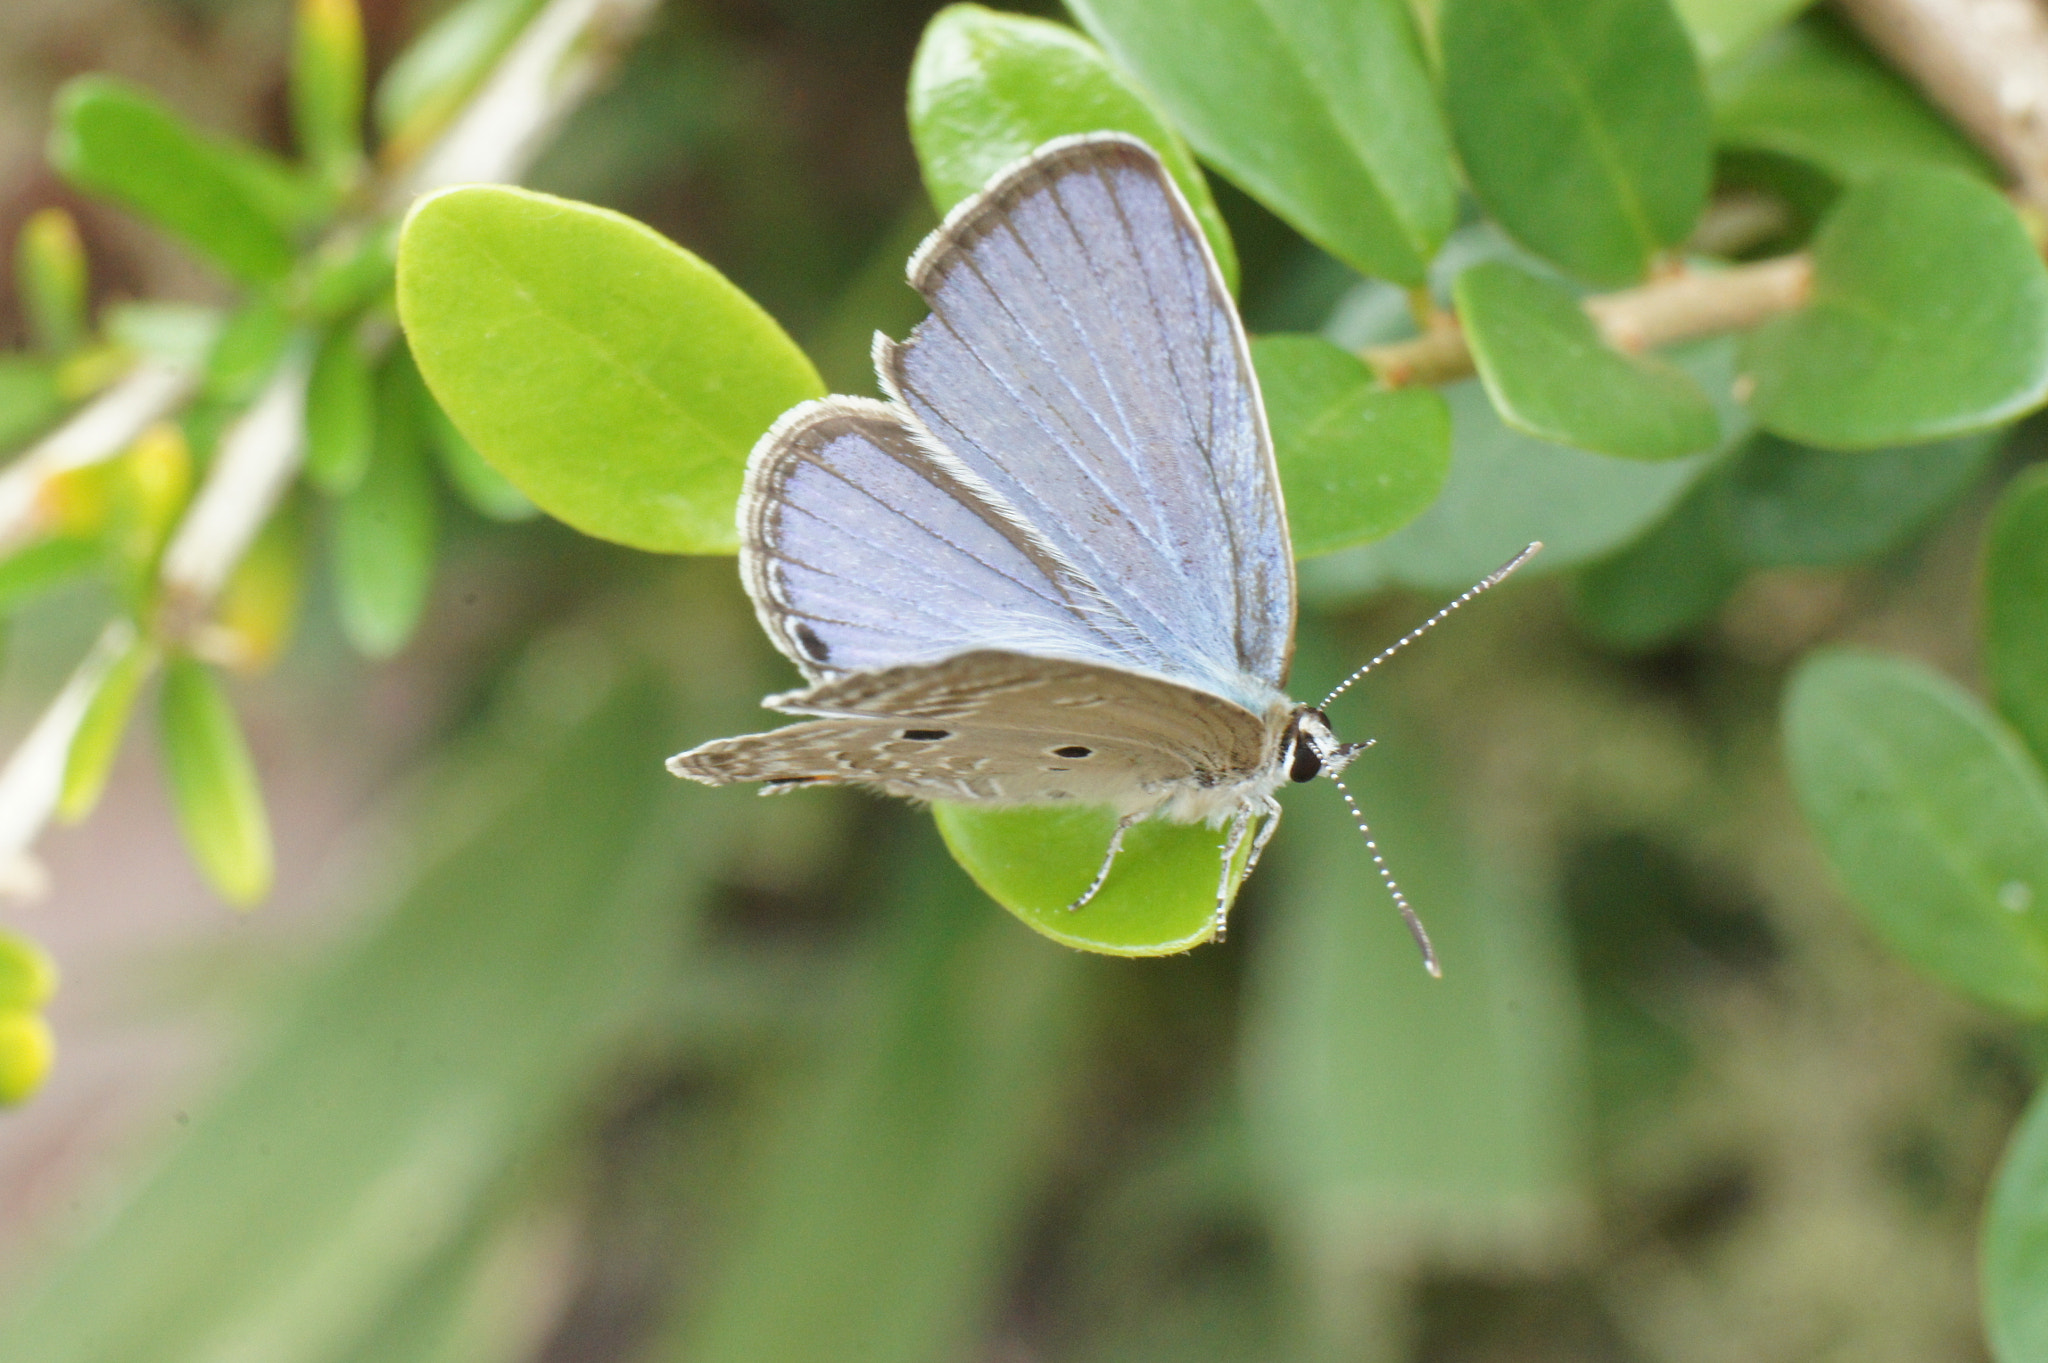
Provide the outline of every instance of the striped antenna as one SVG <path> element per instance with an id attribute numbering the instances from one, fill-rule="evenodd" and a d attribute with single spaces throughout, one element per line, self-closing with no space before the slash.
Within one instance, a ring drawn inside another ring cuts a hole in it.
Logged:
<path id="1" fill-rule="evenodd" d="M 1333 772 L 1331 778 L 1339 790 L 1372 856 L 1373 863 L 1421 952 L 1425 968 L 1432 977 L 1442 978 L 1442 971 L 1434 947 L 1424 926 L 1387 866 L 1359 806 L 1340 776 Z"/>
<path id="2" fill-rule="evenodd" d="M 1422 623 L 1365 663 L 1330 692 L 1316 708 L 1325 709 L 1353 685 L 1424 635 L 1469 601 L 1503 581 L 1543 548 L 1541 541 L 1531 543 L 1513 558 L 1475 584 Z M 1420 935 L 1420 924 L 1412 924 L 1414 930 Z"/>

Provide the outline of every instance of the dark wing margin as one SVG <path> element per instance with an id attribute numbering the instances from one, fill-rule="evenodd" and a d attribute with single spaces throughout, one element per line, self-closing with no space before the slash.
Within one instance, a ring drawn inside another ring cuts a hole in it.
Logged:
<path id="1" fill-rule="evenodd" d="M 1015 509 L 1168 656 L 1167 674 L 1241 698 L 1283 683 L 1291 649 L 1295 603 L 1293 566 L 1277 473 L 1244 332 L 1204 238 L 1183 198 L 1148 147 L 1120 134 L 1092 134 L 1049 143 L 957 209 L 911 260 L 909 277 L 933 311 L 900 346 L 878 339 L 877 365 L 885 385 L 930 433 L 935 454 Z"/>
<path id="2" fill-rule="evenodd" d="M 1101 602 L 1100 594 L 1037 534 L 942 470 L 916 442 L 901 410 L 875 401 L 837 397 L 800 405 L 777 422 L 751 456 L 740 507 L 741 574 L 768 637 L 815 682 L 857 670 L 931 660 L 976 648 L 1002 647 L 1130 665 L 1147 661 L 1141 640 Z"/>

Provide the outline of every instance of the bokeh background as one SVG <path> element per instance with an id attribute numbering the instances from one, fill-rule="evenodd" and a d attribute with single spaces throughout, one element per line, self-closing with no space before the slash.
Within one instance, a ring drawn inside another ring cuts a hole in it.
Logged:
<path id="1" fill-rule="evenodd" d="M 282 665 L 239 687 L 279 839 L 277 892 L 247 915 L 223 907 L 186 865 L 148 741 L 130 742 L 95 818 L 44 842 L 51 892 L 7 914 L 58 956 L 60 1067 L 40 1097 L 0 1117 L 0 1314 L 29 1313 L 11 1357 L 327 1359 L 1639 1360 L 1980 1359 L 1973 1253 L 1990 1167 L 2039 1070 L 2037 1040 L 1922 980 L 1877 945 L 1841 899 L 1790 802 L 1777 747 L 1777 695 L 1790 660 L 1821 639 L 1860 640 L 1971 678 L 1979 497 L 1873 566 L 1755 573 L 1706 629 L 1649 655 L 1620 656 L 1587 640 L 1561 583 L 1531 575 L 1486 598 L 1338 707 L 1340 730 L 1381 740 L 1356 771 L 1381 842 L 1444 949 L 1448 982 L 1426 981 L 1332 790 L 1302 788 L 1223 945 L 1156 962 L 1083 958 L 1035 937 L 967 884 L 916 810 L 826 791 L 776 801 L 672 788 L 664 755 L 756 722 L 752 699 L 794 679 L 761 642 L 728 560 L 661 560 L 585 540 L 550 522 L 490 525 L 451 505 L 427 623 L 399 659 L 369 665 L 348 650 L 318 582 Z M 607 89 L 572 120 L 527 183 L 629 212 L 710 260 L 784 323 L 837 391 L 871 393 L 867 337 L 917 320 L 901 262 L 931 221 L 904 124 L 904 80 L 930 6 L 905 0 L 668 0 Z M 160 236 L 64 187 L 41 157 L 52 92 L 80 71 L 128 75 L 201 124 L 284 149 L 288 7 L 273 0 L 12 0 L 0 10 L 0 239 L 50 203 L 82 222 L 99 298 L 222 300 L 218 283 Z M 1254 331 L 1319 329 L 1357 281 L 1262 210 L 1216 181 L 1244 263 L 1244 313 Z M 1328 587 L 1310 604 L 1294 691 L 1312 696 L 1441 603 Z M 18 734 L 89 637 L 86 608 L 59 595 L 17 618 L 7 638 L 0 727 Z M 427 0 L 365 0 L 373 69 L 434 14 Z M 2039 434 L 2021 427 L 2004 459 L 2036 458 Z M 135 1317 L 192 1351 L 157 1355 Z"/>

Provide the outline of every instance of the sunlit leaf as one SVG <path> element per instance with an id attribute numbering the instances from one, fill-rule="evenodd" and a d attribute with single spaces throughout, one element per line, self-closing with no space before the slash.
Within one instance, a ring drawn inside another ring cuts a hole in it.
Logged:
<path id="1" fill-rule="evenodd" d="M 1104 130 L 1123 131 L 1144 140 L 1157 151 L 1192 208 L 1229 284 L 1235 291 L 1238 267 L 1230 236 L 1196 162 L 1179 135 L 1094 44 L 1068 28 L 1039 19 L 993 11 L 974 4 L 954 4 L 939 12 L 927 26 L 910 74 L 909 122 L 929 195 L 942 214 L 979 189 L 992 175 L 1054 137 Z"/>
<path id="2" fill-rule="evenodd" d="M 362 125 L 364 97 L 364 60 L 362 20 L 355 0 L 298 0 L 290 88 L 294 130 L 300 151 L 314 171 L 337 188 L 347 188 L 359 173 L 363 164 Z"/>
<path id="3" fill-rule="evenodd" d="M 1845 194 L 1814 242 L 1815 273 L 1811 303 L 1793 314 L 1770 321 L 1750 335 L 1742 363 L 1755 384 L 1752 406 L 1760 425 L 1788 438 L 1828 448 L 1856 448 L 1930 441 L 2007 422 L 2048 400 L 2048 271 L 2012 208 L 1995 190 L 1970 177 L 1950 170 L 1914 169 L 1881 174 Z"/>
<path id="4" fill-rule="evenodd" d="M 510 188 L 472 186 L 422 200 L 407 221 L 400 248 L 399 306 L 414 355 L 441 406 L 482 454 L 536 504 L 584 532 L 644 549 L 668 552 L 731 552 L 738 543 L 734 515 L 747 454 L 784 409 L 823 390 L 808 360 L 757 305 L 705 263 L 637 222 L 604 210 Z"/>
<path id="5" fill-rule="evenodd" d="M 540 514 L 535 504 L 482 457 L 428 394 L 422 395 L 426 434 L 446 481 L 472 509 L 485 518 L 503 522 L 520 522 Z"/>
<path id="6" fill-rule="evenodd" d="M 39 1014 L 24 1011 L 0 1012 L 0 1106 L 11 1106 L 33 1096 L 47 1078 L 55 1057 L 54 1037 L 48 1024 Z"/>
<path id="7" fill-rule="evenodd" d="M 71 742 L 56 815 L 64 822 L 77 822 L 91 812 L 100 798 L 142 686 L 154 672 L 162 655 L 154 640 L 138 636 L 106 672 L 90 702 Z M 0 987 L 0 1006 L 6 1006 L 7 993 Z"/>
<path id="8" fill-rule="evenodd" d="M 1794 677 L 1785 705 L 1784 728 L 1788 767 L 1801 807 L 1854 902 L 1891 947 L 1913 963 L 1981 1002 L 2029 1016 L 2048 1015 L 2048 780 L 2009 730 L 1962 688 L 1915 663 L 1847 649 L 1811 655 Z"/>
<path id="9" fill-rule="evenodd" d="M 1204 159 L 1326 251 L 1366 273 L 1419 285 L 1428 260 L 1454 223 L 1455 193 L 1448 138 L 1409 11 L 1403 0 L 1300 0 L 1283 5 L 1247 0 L 1076 0 L 1070 7 L 1089 33 L 1148 89 Z"/>
<path id="10" fill-rule="evenodd" d="M 332 525 L 333 576 L 338 610 L 345 633 L 358 650 L 371 657 L 391 656 L 409 641 L 424 608 L 431 583 L 439 530 L 438 506 L 425 448 L 424 393 L 402 352 L 389 358 L 377 378 L 374 450 L 362 481 L 336 504 Z"/>
<path id="11" fill-rule="evenodd" d="M 1666 0 L 1578 0 L 1567 5 L 1538 0 L 1443 0 L 1437 17 L 1445 103 L 1461 159 L 1477 196 L 1503 228 L 1528 248 L 1589 283 L 1619 285 L 1639 279 L 1655 254 L 1686 237 L 1706 200 L 1711 164 L 1710 116 L 1702 80 L 1688 38 Z"/>
<path id="12" fill-rule="evenodd" d="M 163 682 L 159 723 L 166 775 L 185 840 L 197 864 L 220 895 L 237 906 L 252 905 L 269 891 L 274 862 L 269 827 L 254 764 L 239 723 L 217 680 L 205 666 L 186 657 L 169 662 Z"/>

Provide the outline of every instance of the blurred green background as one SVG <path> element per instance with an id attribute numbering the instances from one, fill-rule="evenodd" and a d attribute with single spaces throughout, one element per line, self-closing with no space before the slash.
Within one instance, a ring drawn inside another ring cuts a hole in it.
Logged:
<path id="1" fill-rule="evenodd" d="M 663 560 L 588 541 L 546 520 L 504 528 L 448 506 L 444 564 L 416 644 L 387 665 L 357 660 L 318 589 L 284 664 L 239 689 L 279 836 L 275 902 L 232 917 L 185 867 L 147 743 L 129 744 L 102 812 L 45 844 L 53 891 L 19 918 L 62 962 L 61 1065 L 43 1095 L 0 1120 L 0 1357 L 26 1360 L 1062 1360 L 1642 1360 L 1980 1359 L 1973 1257 L 1990 1167 L 2038 1072 L 2037 1038 L 1912 974 L 1847 910 L 1794 809 L 1777 748 L 1777 699 L 1788 664 L 1820 638 L 1856 640 L 1972 674 L 1974 566 L 1989 494 L 1973 494 L 1924 537 L 1866 567 L 1754 572 L 1710 623 L 1676 644 L 1625 657 L 1589 641 L 1558 581 L 1513 582 L 1338 705 L 1340 731 L 1380 743 L 1353 771 L 1382 846 L 1437 939 L 1448 979 L 1428 981 L 1333 791 L 1302 787 L 1222 946 L 1150 962 L 1081 957 L 1036 937 L 971 887 L 917 810 L 831 791 L 771 802 L 680 786 L 659 765 L 669 752 L 758 723 L 755 699 L 796 679 L 762 642 L 729 560 Z M 867 338 L 918 319 L 901 263 L 931 221 L 902 112 L 911 54 L 933 6 L 884 0 L 669 1 L 607 89 L 578 113 L 526 182 L 641 218 L 719 267 L 787 326 L 836 391 L 872 393 Z M 196 121 L 283 148 L 288 7 L 265 0 L 12 0 L 0 14 L 0 238 L 50 202 L 79 215 L 101 296 L 218 301 L 217 286 L 160 239 L 58 183 L 40 156 L 52 91 L 88 69 L 129 75 Z M 1219 179 L 1253 331 L 1322 329 L 1357 280 Z M 1314 696 L 1441 603 L 1433 595 L 1364 592 L 1331 578 L 1313 593 L 1292 690 Z M 84 646 L 86 606 L 62 594 L 15 618 L 4 659 L 11 734 Z M 363 6 L 373 71 L 434 13 L 432 4 L 371 0 Z M 2023 425 L 2002 459 L 2037 458 L 2039 433 Z"/>

